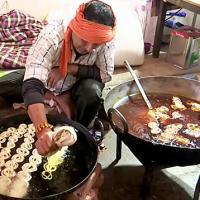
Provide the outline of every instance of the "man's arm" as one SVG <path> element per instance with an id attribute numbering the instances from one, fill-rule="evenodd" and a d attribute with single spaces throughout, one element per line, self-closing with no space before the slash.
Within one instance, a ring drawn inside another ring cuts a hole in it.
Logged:
<path id="1" fill-rule="evenodd" d="M 48 122 L 47 121 L 44 108 L 44 102 L 43 98 L 44 94 L 44 90 L 45 88 L 43 83 L 39 80 L 35 78 L 30 78 L 32 79 L 25 80 L 23 83 L 22 89 L 22 93 L 24 100 L 25 105 L 28 107 L 28 113 L 31 119 L 35 126 L 36 128 L 40 123 L 44 122 Z"/>
<path id="2" fill-rule="evenodd" d="M 93 66 L 79 65 L 75 64 L 72 64 L 68 65 L 68 73 L 72 75 L 77 77 L 78 78 L 91 78 L 96 80 L 100 82 L 102 82 L 100 73 L 100 69 L 94 65 Z"/>
<path id="3" fill-rule="evenodd" d="M 111 80 L 111 77 L 114 71 L 114 59 L 115 47 L 114 40 L 112 40 L 112 41 L 103 45 L 98 53 L 98 55 L 95 63 L 97 67 L 100 71 L 100 76 L 103 83 L 107 82 Z"/>
<path id="4" fill-rule="evenodd" d="M 61 49 L 62 45 L 63 38 L 64 32 L 64 28 L 61 22 L 58 21 L 48 25 L 43 29 L 39 35 L 37 40 L 31 49 L 28 56 L 26 64 L 26 68 L 23 85 L 23 93 L 24 101 L 27 107 L 30 114 L 31 119 L 35 126 L 43 122 L 45 113 L 41 114 L 44 110 L 44 104 L 42 107 L 43 102 L 44 90 L 47 85 L 48 75 L 52 68 L 52 64 L 55 59 L 55 55 L 57 54 L 59 49 Z M 37 112 L 30 112 L 34 106 L 35 104 Z M 38 112 L 38 107 L 41 108 Z"/>
<path id="5" fill-rule="evenodd" d="M 31 49 L 28 56 L 27 61 L 22 94 L 23 92 L 24 101 L 28 109 L 28 113 L 35 127 L 39 126 L 43 123 L 47 122 L 43 100 L 44 93 L 44 89 L 47 83 L 48 75 L 52 67 L 52 63 L 59 48 L 62 44 L 62 38 L 59 34 L 59 31 L 56 29 L 61 29 L 58 23 L 58 26 L 50 25 L 45 28 L 40 34 L 36 42 Z M 36 143 L 36 146 L 40 154 L 44 155 L 49 152 L 49 151 L 52 146 L 52 142 L 51 138 L 46 134 L 51 130 L 49 127 L 45 127 L 39 132 L 37 134 L 38 139 Z"/>
<path id="6" fill-rule="evenodd" d="M 25 104 L 28 108 L 28 114 L 35 127 L 39 127 L 42 123 L 44 123 L 48 124 L 47 117 L 46 119 L 45 109 L 43 101 L 44 89 L 44 85 L 40 80 L 33 78 L 31 79 L 26 80 L 23 82 L 22 93 Z M 35 145 L 38 150 L 39 154 L 44 155 L 46 155 L 49 151 L 51 149 L 55 148 L 51 139 L 48 135 L 47 133 L 51 131 L 50 127 L 46 126 L 48 127 L 43 128 L 40 132 L 37 132 L 36 130 L 37 138 L 41 138 L 36 141 Z"/>
<path id="7" fill-rule="evenodd" d="M 94 65 L 91 66 L 87 65 L 72 64 L 68 65 L 68 73 L 79 78 L 91 78 L 103 83 L 107 82 L 111 80 L 111 75 L 113 74 L 114 70 L 114 52 L 115 48 L 114 41 L 113 39 L 112 41 L 101 46 L 100 49 L 97 54 L 97 58 Z"/>

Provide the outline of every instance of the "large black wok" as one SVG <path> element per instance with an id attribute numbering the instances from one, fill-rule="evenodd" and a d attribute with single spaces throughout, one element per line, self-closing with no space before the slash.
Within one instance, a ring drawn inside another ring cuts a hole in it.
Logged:
<path id="1" fill-rule="evenodd" d="M 82 185 L 89 177 L 95 168 L 97 161 L 98 149 L 96 143 L 92 137 L 89 133 L 87 129 L 80 124 L 76 122 L 51 116 L 48 116 L 48 120 L 52 125 L 63 124 L 67 124 L 73 126 L 77 130 L 77 134 L 78 138 L 76 143 L 69 148 L 70 151 L 73 155 L 73 163 L 69 164 L 71 156 L 67 157 L 60 167 L 54 173 L 54 178 L 51 180 L 44 180 L 41 176 L 41 172 L 43 169 L 42 163 L 39 167 L 37 171 L 32 173 L 32 178 L 29 183 L 29 191 L 26 197 L 22 199 L 30 199 L 34 200 L 38 199 L 61 200 L 66 199 L 68 194 L 72 192 Z M 0 132 L 7 129 L 9 127 L 18 127 L 22 123 L 30 123 L 30 120 L 27 115 L 20 115 L 0 120 Z M 12 200 L 17 198 L 8 197 L 0 194 L 0 200 L 5 200 L 9 199 Z"/>
<path id="2" fill-rule="evenodd" d="M 139 94 L 138 88 L 133 80 L 128 82 L 124 83 L 117 86 L 109 92 L 105 99 L 104 106 L 113 129 L 117 135 L 117 141 L 118 145 L 117 150 L 117 159 L 120 159 L 121 155 L 121 141 L 123 141 L 144 166 L 151 166 L 155 167 L 162 166 L 181 166 L 192 165 L 200 163 L 200 149 L 181 147 L 171 146 L 150 141 L 145 140 L 130 134 L 129 133 L 127 124 L 125 118 L 115 109 L 123 99 L 125 97 L 135 94 Z M 141 78 L 140 81 L 146 93 L 163 94 L 170 94 L 179 96 L 183 96 L 200 102 L 200 82 L 195 80 L 187 79 L 179 77 L 163 77 L 151 77 Z M 118 127 L 115 122 L 113 116 L 117 116 L 118 120 L 121 120 L 122 127 Z"/>

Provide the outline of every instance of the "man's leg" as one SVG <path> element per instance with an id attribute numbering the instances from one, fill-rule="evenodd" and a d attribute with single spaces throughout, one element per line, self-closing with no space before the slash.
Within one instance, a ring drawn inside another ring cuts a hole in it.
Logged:
<path id="1" fill-rule="evenodd" d="M 104 84 L 97 81 L 93 79 L 80 79 L 73 87 L 71 90 L 71 95 L 73 102 L 75 106 L 75 120 L 87 127 L 94 118 L 96 115 L 99 109 L 100 105 L 102 101 L 101 97 L 103 88 L 104 88 Z"/>

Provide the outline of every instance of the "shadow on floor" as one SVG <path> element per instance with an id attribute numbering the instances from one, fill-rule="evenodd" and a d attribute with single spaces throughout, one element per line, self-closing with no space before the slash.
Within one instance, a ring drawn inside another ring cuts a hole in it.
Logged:
<path id="1" fill-rule="evenodd" d="M 104 170 L 104 174 L 105 178 L 104 183 L 101 190 L 101 195 L 100 200 L 141 200 L 140 193 L 141 185 L 144 172 L 144 168 L 141 166 L 117 166 L 115 167 L 111 167 Z M 178 184 L 172 180 L 161 171 L 154 171 L 154 178 L 151 187 L 151 195 L 146 199 L 151 200 L 190 200 L 192 199 L 180 185 L 185 185 L 185 183 Z"/>

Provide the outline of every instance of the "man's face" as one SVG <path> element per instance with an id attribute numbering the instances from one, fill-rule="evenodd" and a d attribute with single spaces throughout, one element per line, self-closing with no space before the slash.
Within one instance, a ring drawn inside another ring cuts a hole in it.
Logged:
<path id="1" fill-rule="evenodd" d="M 73 32 L 72 33 L 72 42 L 74 47 L 78 53 L 82 55 L 90 53 L 90 52 L 98 47 L 98 45 L 93 43 L 88 42 L 84 40 L 79 37 Z"/>

